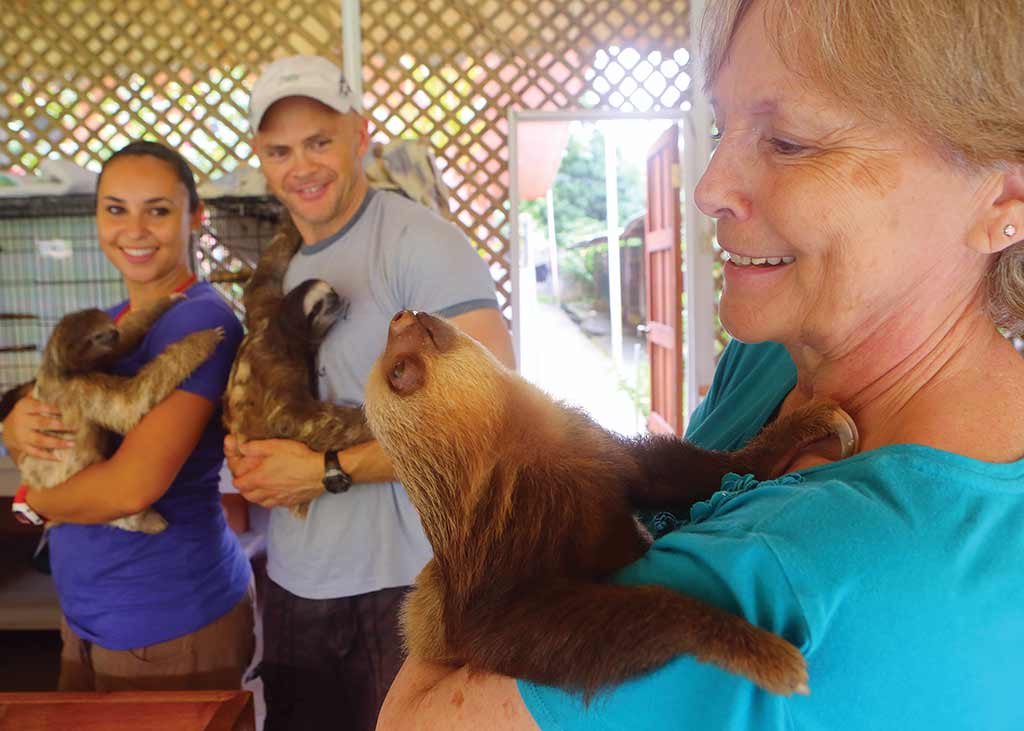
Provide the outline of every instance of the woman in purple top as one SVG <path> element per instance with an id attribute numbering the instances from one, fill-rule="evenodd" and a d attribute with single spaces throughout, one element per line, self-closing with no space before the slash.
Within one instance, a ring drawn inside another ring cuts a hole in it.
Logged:
<path id="1" fill-rule="evenodd" d="M 219 403 L 243 330 L 229 306 L 208 283 L 197 283 L 190 265 L 189 242 L 203 212 L 191 170 L 181 155 L 153 142 L 136 142 L 115 153 L 105 164 L 98 181 L 96 217 L 100 246 L 123 278 L 129 298 L 107 310 L 115 317 L 174 292 L 184 292 L 186 299 L 169 310 L 151 329 L 140 346 L 113 366 L 112 372 L 131 376 L 173 342 L 197 330 L 220 327 L 226 335 L 214 354 L 121 440 L 110 459 L 92 465 L 51 490 L 29 490 L 25 501 L 38 515 L 61 523 L 49 532 L 51 563 L 63 614 L 60 690 L 85 690 L 238 688 L 253 652 L 252 576 L 250 566 L 220 508 L 218 484 L 223 458 Z M 22 453 L 55 460 L 70 443 L 43 431 L 62 429 L 59 411 L 28 397 L 18 402 L 4 422 L 3 441 L 17 460 Z M 152 506 L 169 522 L 166 531 L 153 535 L 112 528 L 105 522 Z"/>

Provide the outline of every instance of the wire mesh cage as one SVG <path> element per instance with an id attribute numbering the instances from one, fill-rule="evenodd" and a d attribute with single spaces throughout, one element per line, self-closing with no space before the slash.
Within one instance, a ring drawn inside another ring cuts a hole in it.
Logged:
<path id="1" fill-rule="evenodd" d="M 232 304 L 238 314 L 243 314 L 241 300 L 243 287 L 255 267 L 262 249 L 268 244 L 277 229 L 282 213 L 282 206 L 274 198 L 259 196 L 230 196 L 207 200 L 203 229 L 194 252 L 195 269 L 200 276 L 214 283 Z"/>
<path id="2" fill-rule="evenodd" d="M 4 390 L 34 377 L 42 349 L 54 325 L 67 312 L 104 303 L 113 303 L 125 297 L 124 288 L 118 273 L 102 254 L 96 236 L 93 195 L 7 199 L 0 202 L 0 389 Z"/>

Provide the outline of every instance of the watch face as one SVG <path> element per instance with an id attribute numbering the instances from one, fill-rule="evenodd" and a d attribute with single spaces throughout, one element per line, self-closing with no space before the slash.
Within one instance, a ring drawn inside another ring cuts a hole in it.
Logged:
<path id="1" fill-rule="evenodd" d="M 322 482 L 326 491 L 333 494 L 337 494 L 346 491 L 352 484 L 352 478 L 342 469 L 338 460 L 336 451 L 326 451 L 324 455 L 325 470 Z"/>
<path id="2" fill-rule="evenodd" d="M 337 494 L 345 491 L 351 486 L 352 482 L 351 477 L 346 473 L 339 469 L 331 469 L 326 472 L 322 481 L 326 491 L 333 494 Z"/>

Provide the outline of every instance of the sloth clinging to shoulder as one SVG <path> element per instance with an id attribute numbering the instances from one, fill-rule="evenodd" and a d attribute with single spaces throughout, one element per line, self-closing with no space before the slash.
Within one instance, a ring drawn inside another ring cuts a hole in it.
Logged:
<path id="1" fill-rule="evenodd" d="M 246 322 L 248 331 L 240 347 L 230 375 L 223 401 L 223 424 L 240 444 L 247 441 L 279 438 L 302 442 L 315 451 L 338 451 L 373 438 L 361 409 L 320 401 L 317 392 L 316 354 L 331 328 L 348 313 L 348 301 L 340 297 L 326 281 L 307 279 L 285 295 L 282 290 L 283 278 L 290 260 L 302 241 L 290 220 L 286 220 L 260 260 L 256 270 L 245 291 Z M 297 516 L 304 517 L 308 510 L 308 503 L 289 508 Z"/>
<path id="2" fill-rule="evenodd" d="M 168 347 L 132 377 L 112 375 L 101 370 L 136 348 L 152 325 L 173 305 L 183 299 L 184 295 L 169 295 L 144 308 L 129 312 L 117 325 L 103 310 L 87 309 L 71 313 L 60 320 L 47 342 L 33 388 L 33 397 L 59 408 L 62 420 L 73 432 L 64 436 L 74 441 L 75 446 L 59 461 L 45 460 L 27 454 L 22 456 L 18 464 L 23 480 L 33 488 L 49 488 L 59 484 L 89 465 L 109 457 L 112 451 L 112 434 L 127 434 L 151 408 L 171 394 L 184 379 L 213 353 L 224 334 L 219 328 L 191 333 Z M 112 521 L 110 525 L 126 530 L 156 533 L 163 531 L 168 523 L 155 510 L 147 509 Z"/>
<path id="3" fill-rule="evenodd" d="M 807 676 L 803 656 L 788 642 L 737 617 L 663 586 L 616 586 L 600 580 L 645 554 L 651 540 L 633 517 L 633 499 L 650 504 L 692 504 L 716 491 L 722 474 L 731 470 L 767 476 L 782 468 L 801 447 L 835 434 L 848 450 L 857 438 L 852 421 L 833 404 L 814 404 L 772 425 L 738 453 L 709 452 L 673 438 L 626 439 L 602 429 L 581 411 L 559 403 L 499 363 L 481 345 L 440 318 L 403 311 L 391 323 L 387 347 L 368 378 L 366 408 L 371 425 L 420 514 L 434 552 L 402 610 L 403 633 L 410 652 L 425 659 L 503 674 L 589 693 L 653 669 L 684 653 L 740 674 L 775 693 L 806 692 Z"/>

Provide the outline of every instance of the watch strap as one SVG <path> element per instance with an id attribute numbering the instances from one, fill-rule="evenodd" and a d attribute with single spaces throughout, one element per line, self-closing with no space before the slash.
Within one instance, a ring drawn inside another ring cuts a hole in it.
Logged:
<path id="1" fill-rule="evenodd" d="M 324 475 L 322 479 L 322 483 L 326 492 L 333 494 L 339 494 L 348 490 L 353 483 L 352 478 L 340 465 L 338 458 L 338 454 L 336 450 L 329 450 L 324 453 Z"/>
<path id="2" fill-rule="evenodd" d="M 26 499 L 27 491 L 27 485 L 21 484 L 16 492 L 12 504 L 12 512 L 16 520 L 21 523 L 29 525 L 42 526 L 45 522 L 27 503 Z"/>

